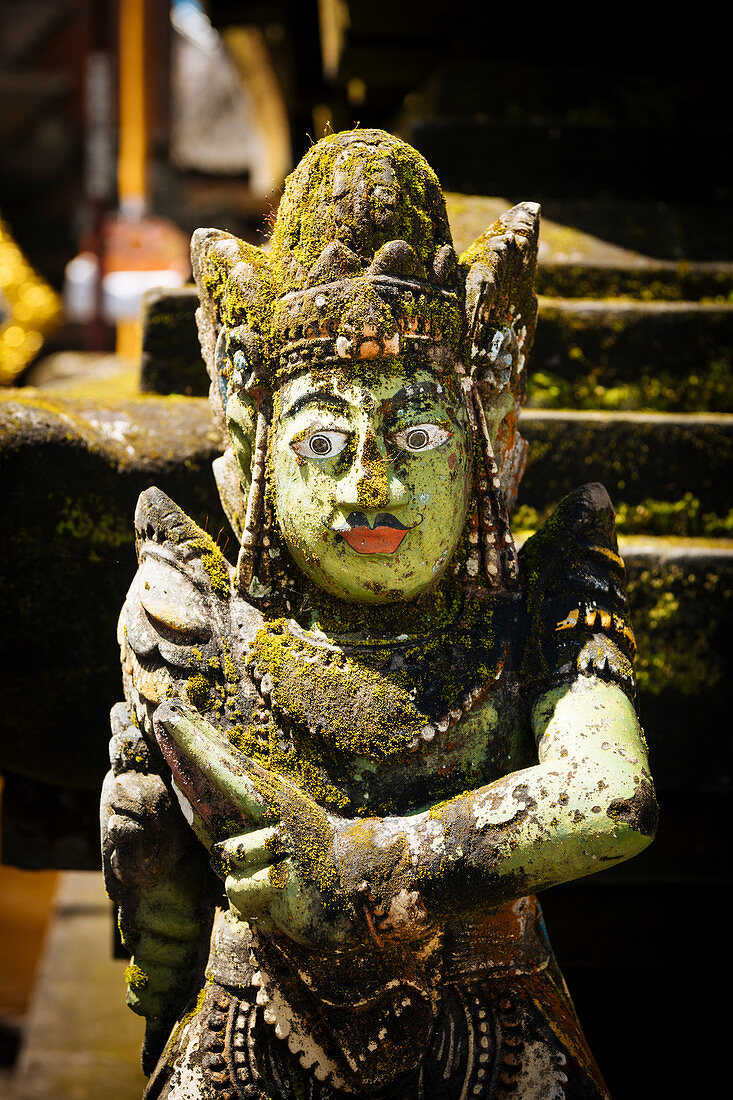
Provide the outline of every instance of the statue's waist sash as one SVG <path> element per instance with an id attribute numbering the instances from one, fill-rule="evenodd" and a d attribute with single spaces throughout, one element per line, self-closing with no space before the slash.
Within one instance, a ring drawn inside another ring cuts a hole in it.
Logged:
<path id="1" fill-rule="evenodd" d="M 242 997 L 255 998 L 264 1009 L 264 1017 L 297 1055 L 306 1048 L 309 1057 L 331 1073 L 333 1081 L 348 1092 L 357 1080 L 361 1089 L 378 1089 L 415 1069 L 427 1051 L 444 992 L 447 985 L 469 986 L 500 974 L 517 975 L 545 970 L 553 959 L 536 898 L 527 896 L 488 912 L 452 921 L 416 942 L 395 946 L 365 945 L 364 950 L 327 955 L 310 951 L 288 939 L 261 936 L 226 912 L 217 913 L 207 976 Z"/>

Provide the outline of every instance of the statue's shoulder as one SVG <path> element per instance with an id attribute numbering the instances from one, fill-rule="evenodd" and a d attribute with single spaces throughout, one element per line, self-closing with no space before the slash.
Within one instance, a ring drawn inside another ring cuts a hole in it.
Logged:
<path id="1" fill-rule="evenodd" d="M 127 696 L 148 717 L 157 704 L 170 697 L 182 697 L 214 720 L 230 725 L 249 720 L 254 689 L 244 670 L 247 647 L 263 622 L 260 612 L 238 596 L 234 584 L 234 570 L 214 540 L 158 488 L 151 488 L 140 494 L 134 519 L 138 567 L 121 613 L 118 631 Z"/>
<path id="2" fill-rule="evenodd" d="M 575 678 L 579 673 L 592 674 L 617 682 L 633 699 L 635 688 L 632 660 L 636 649 L 625 590 L 625 565 L 618 551 L 614 510 L 606 490 L 599 482 L 584 485 L 564 498 L 539 530 L 522 546 L 519 556 L 526 597 L 528 632 L 523 665 L 524 675 L 540 684 Z"/>

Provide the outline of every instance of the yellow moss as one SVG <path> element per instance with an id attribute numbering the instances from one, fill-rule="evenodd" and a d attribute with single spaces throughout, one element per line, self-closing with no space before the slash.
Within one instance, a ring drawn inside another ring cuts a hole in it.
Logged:
<path id="1" fill-rule="evenodd" d="M 149 975 L 136 964 L 132 963 L 126 967 L 124 976 L 126 983 L 130 989 L 138 992 L 146 988 L 149 982 Z"/>

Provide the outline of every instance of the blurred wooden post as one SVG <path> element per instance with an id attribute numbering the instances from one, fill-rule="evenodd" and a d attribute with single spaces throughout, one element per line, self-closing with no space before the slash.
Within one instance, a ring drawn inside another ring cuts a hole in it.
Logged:
<path id="1" fill-rule="evenodd" d="M 148 135 L 146 93 L 146 23 L 145 0 L 119 0 L 119 140 L 118 163 L 118 201 L 121 215 L 135 221 L 141 219 L 148 210 Z M 139 358 L 141 346 L 141 333 L 139 320 L 122 320 L 117 323 L 117 353 L 120 358 L 134 361 Z"/>
<path id="2" fill-rule="evenodd" d="M 118 179 L 119 206 L 122 214 L 137 219 L 147 212 L 147 152 L 148 146 L 146 92 L 146 33 L 145 0 L 120 0 L 119 9 L 119 134 Z"/>

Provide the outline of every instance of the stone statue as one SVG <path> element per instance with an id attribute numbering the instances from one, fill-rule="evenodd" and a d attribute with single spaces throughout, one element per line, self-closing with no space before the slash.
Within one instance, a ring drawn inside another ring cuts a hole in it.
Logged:
<path id="1" fill-rule="evenodd" d="M 112 709 L 111 771 L 104 785 L 102 823 L 106 880 L 132 960 L 127 973 L 129 1005 L 148 1020 L 142 1061 L 151 1079 L 145 1097 L 181 1100 L 388 1098 L 586 1098 L 607 1096 L 544 931 L 535 892 L 619 862 L 641 851 L 653 838 L 656 810 L 645 745 L 634 710 L 633 650 L 611 504 L 601 485 L 585 485 L 566 499 L 517 554 L 508 522 L 526 457 L 518 422 L 536 316 L 533 289 L 540 208 L 525 202 L 507 212 L 457 260 L 438 181 L 419 153 L 382 131 L 360 130 L 324 137 L 289 177 L 266 252 L 219 230 L 198 230 L 193 239 L 193 264 L 201 302 L 197 316 L 214 412 L 227 446 L 214 466 L 223 506 L 242 547 L 234 569 L 212 539 L 156 488 L 141 495 L 135 517 L 139 566 L 119 622 L 126 701 Z"/>

